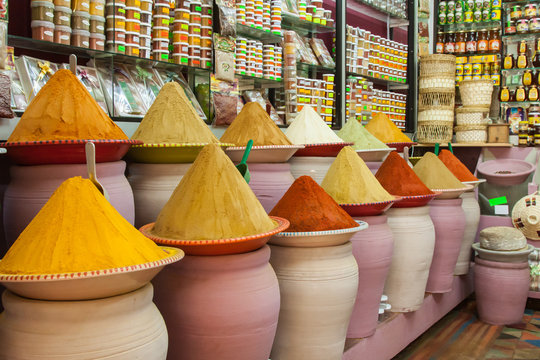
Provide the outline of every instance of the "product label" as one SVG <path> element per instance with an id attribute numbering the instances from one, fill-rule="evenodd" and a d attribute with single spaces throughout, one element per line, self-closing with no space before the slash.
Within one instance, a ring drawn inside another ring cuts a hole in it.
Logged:
<path id="1" fill-rule="evenodd" d="M 504 101 L 503 102 L 509 101 L 509 90 L 507 89 L 505 89 L 501 91 L 501 94 L 500 101 Z"/>
<path id="2" fill-rule="evenodd" d="M 478 43 L 478 51 L 487 51 L 488 49 L 488 41 L 486 40 L 479 40 Z"/>

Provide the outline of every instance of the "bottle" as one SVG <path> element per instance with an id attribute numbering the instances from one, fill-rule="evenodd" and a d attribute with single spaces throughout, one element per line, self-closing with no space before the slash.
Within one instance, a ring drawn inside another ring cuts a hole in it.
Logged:
<path id="1" fill-rule="evenodd" d="M 528 101 L 535 102 L 533 101 L 538 101 L 539 97 L 538 89 L 536 85 L 531 85 L 528 92 Z"/>
<path id="2" fill-rule="evenodd" d="M 518 47 L 518 53 L 527 53 L 528 48 L 526 40 L 521 40 L 521 41 Z"/>
<path id="3" fill-rule="evenodd" d="M 525 86 L 530 86 L 532 83 L 533 85 L 533 75 L 531 70 L 527 70 L 523 73 L 522 78 L 522 84 Z"/>
<path id="4" fill-rule="evenodd" d="M 449 32 L 450 33 L 446 33 L 445 42 L 445 46 L 444 53 L 447 54 L 454 54 L 455 52 L 455 33 Z"/>
<path id="5" fill-rule="evenodd" d="M 515 66 L 515 61 L 514 57 L 512 53 L 507 53 L 503 61 L 503 69 L 513 69 Z"/>
<path id="6" fill-rule="evenodd" d="M 445 35 L 443 32 L 439 32 L 437 35 L 436 52 L 438 54 L 443 54 L 444 52 L 445 39 Z"/>
<path id="7" fill-rule="evenodd" d="M 515 67 L 522 69 L 527 68 L 528 61 L 526 53 L 522 52 L 520 52 L 517 59 L 516 65 L 518 65 Z"/>
<path id="8" fill-rule="evenodd" d="M 470 53 L 474 53 L 477 51 L 477 47 L 476 32 L 472 31 L 471 31 L 467 33 L 466 38 L 466 51 Z"/>
<path id="9" fill-rule="evenodd" d="M 501 45 L 501 40 L 500 33 L 498 29 L 493 29 L 495 30 L 490 30 L 489 35 L 489 51 L 493 52 L 497 52 L 500 51 Z"/>
<path id="10" fill-rule="evenodd" d="M 466 53 L 466 32 L 464 31 L 460 31 L 456 34 L 455 53 L 459 54 L 463 54 Z"/>
<path id="11" fill-rule="evenodd" d="M 515 95 L 515 101 L 520 102 L 521 102 L 525 101 L 527 97 L 525 96 L 527 95 L 524 87 L 523 86 L 519 86 L 516 90 Z"/>
<path id="12" fill-rule="evenodd" d="M 489 48 L 489 44 L 488 33 L 487 29 L 483 29 L 479 31 L 478 30 L 477 41 L 477 45 L 478 53 L 484 53 L 488 52 Z"/>
<path id="13" fill-rule="evenodd" d="M 499 101 L 502 102 L 509 102 L 510 100 L 510 91 L 507 86 L 502 86 L 499 93 Z"/>

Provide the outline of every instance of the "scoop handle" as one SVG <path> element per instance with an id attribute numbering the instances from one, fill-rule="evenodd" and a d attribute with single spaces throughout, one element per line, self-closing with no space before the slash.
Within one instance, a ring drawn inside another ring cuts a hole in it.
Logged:
<path id="1" fill-rule="evenodd" d="M 95 151 L 95 146 L 93 142 L 87 142 L 85 145 L 85 149 L 87 166 L 88 176 L 90 180 L 95 181 L 96 179 L 96 172 Z"/>
<path id="2" fill-rule="evenodd" d="M 254 140 L 250 139 L 247 144 L 246 147 L 245 151 L 242 158 L 241 163 L 244 164 L 246 163 L 250 152 L 253 145 L 253 141 Z"/>

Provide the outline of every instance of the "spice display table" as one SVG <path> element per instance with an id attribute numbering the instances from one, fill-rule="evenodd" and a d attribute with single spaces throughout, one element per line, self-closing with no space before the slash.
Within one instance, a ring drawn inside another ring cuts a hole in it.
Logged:
<path id="1" fill-rule="evenodd" d="M 355 360 L 359 359 L 384 360 L 392 358 L 444 316 L 473 292 L 473 278 L 474 268 L 472 264 L 470 274 L 454 277 L 453 289 L 450 293 L 438 294 L 426 294 L 423 304 L 419 310 L 409 313 L 393 313 L 384 321 L 379 324 L 375 333 L 370 337 L 362 339 L 347 339 L 343 360 Z"/>

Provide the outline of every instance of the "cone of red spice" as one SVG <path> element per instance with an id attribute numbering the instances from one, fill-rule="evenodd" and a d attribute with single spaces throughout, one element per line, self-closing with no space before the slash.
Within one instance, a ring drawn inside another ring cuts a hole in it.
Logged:
<path id="1" fill-rule="evenodd" d="M 357 227 L 358 223 L 351 218 L 324 190 L 310 176 L 301 176 L 292 184 L 288 190 L 268 215 L 282 217 L 290 221 L 290 226 L 287 231 L 291 232 L 322 231 L 342 229 Z"/>
<path id="2" fill-rule="evenodd" d="M 476 181 L 479 179 L 474 176 L 464 164 L 448 150 L 443 150 L 439 153 L 438 157 L 446 166 L 459 180 L 463 182 Z"/>
<path id="3" fill-rule="evenodd" d="M 407 196 L 428 195 L 433 193 L 420 179 L 411 168 L 408 164 L 396 151 L 390 153 L 377 172 L 376 177 L 381 184 L 390 194 L 398 196 Z"/>

